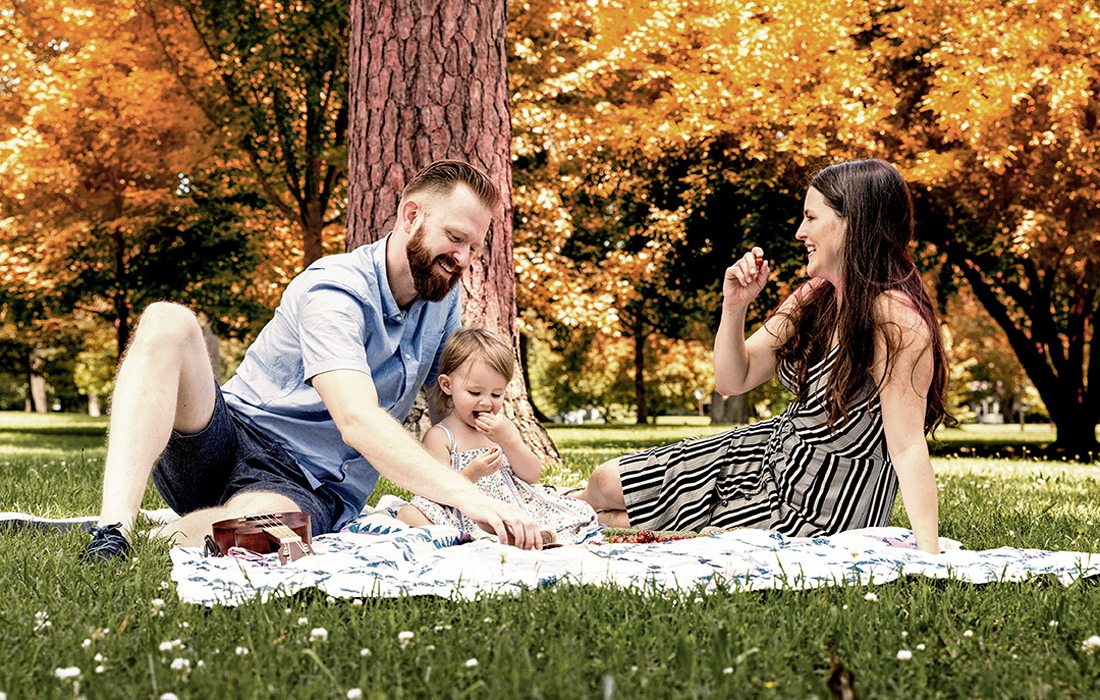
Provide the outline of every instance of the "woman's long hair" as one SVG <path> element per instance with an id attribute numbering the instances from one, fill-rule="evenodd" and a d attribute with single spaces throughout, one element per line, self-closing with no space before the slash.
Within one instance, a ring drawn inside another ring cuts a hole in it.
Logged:
<path id="1" fill-rule="evenodd" d="M 791 363 L 799 380 L 798 397 L 803 401 L 809 392 L 804 380 L 810 367 L 826 355 L 835 328 L 839 342 L 836 361 L 828 380 L 828 412 L 830 425 L 847 415 L 847 407 L 866 390 L 874 359 L 875 333 L 882 333 L 886 343 L 886 363 L 884 377 L 888 376 L 899 348 L 901 333 L 875 317 L 874 305 L 880 295 L 889 291 L 900 292 L 909 300 L 929 328 L 934 363 L 932 380 L 928 391 L 924 427 L 925 432 L 931 432 L 945 420 L 953 420 L 945 406 L 947 363 L 941 334 L 930 297 L 910 255 L 909 246 L 913 236 L 913 205 L 908 187 L 894 167 L 882 160 L 870 159 L 833 164 L 818 172 L 810 182 L 847 226 L 842 251 L 843 302 L 838 311 L 833 284 L 826 282 L 809 282 L 801 302 L 788 313 L 793 332 L 777 351 L 778 358 Z"/>

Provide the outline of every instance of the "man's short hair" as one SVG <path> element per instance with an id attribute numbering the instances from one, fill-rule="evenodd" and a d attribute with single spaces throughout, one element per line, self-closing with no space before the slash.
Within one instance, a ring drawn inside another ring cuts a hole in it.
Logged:
<path id="1" fill-rule="evenodd" d="M 432 163 L 420 171 L 404 188 L 401 195 L 402 201 L 420 192 L 431 191 L 449 195 L 458 184 L 466 184 L 486 208 L 495 212 L 501 202 L 500 191 L 483 171 L 463 161 L 451 160 L 441 160 Z"/>

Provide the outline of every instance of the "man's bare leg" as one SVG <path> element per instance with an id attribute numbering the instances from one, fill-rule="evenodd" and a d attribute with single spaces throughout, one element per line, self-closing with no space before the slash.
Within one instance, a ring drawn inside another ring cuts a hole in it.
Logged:
<path id="1" fill-rule="evenodd" d="M 153 465 L 166 446 L 173 429 L 186 433 L 198 433 L 208 424 L 213 412 L 216 394 L 213 373 L 198 319 L 189 309 L 176 304 L 158 302 L 149 306 L 143 314 L 119 369 L 110 406 L 109 433 L 99 525 L 121 522 L 124 534 L 130 532 L 142 501 Z"/>
<path id="2" fill-rule="evenodd" d="M 175 544 L 185 546 L 198 546 L 202 544 L 205 536 L 212 533 L 212 523 L 222 520 L 261 514 L 283 512 L 298 512 L 302 509 L 289 497 L 272 492 L 250 491 L 235 495 L 223 505 L 192 512 L 154 532 L 154 536 L 171 538 Z"/>
<path id="3" fill-rule="evenodd" d="M 592 473 L 584 490 L 572 495 L 590 504 L 597 512 L 600 523 L 617 527 L 630 527 L 621 480 L 618 459 L 612 459 L 598 466 Z"/>

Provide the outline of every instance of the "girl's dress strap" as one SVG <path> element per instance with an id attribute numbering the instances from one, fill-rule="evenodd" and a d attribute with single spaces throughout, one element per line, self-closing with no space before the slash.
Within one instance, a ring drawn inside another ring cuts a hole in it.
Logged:
<path id="1" fill-rule="evenodd" d="M 449 441 L 449 452 L 451 456 L 451 466 L 456 471 L 460 469 L 459 457 L 456 447 L 456 440 L 452 431 L 442 423 L 435 424 L 444 431 L 448 437 Z"/>

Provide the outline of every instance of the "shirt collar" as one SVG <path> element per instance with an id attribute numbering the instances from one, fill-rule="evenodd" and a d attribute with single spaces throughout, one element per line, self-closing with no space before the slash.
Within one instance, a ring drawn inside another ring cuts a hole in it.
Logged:
<path id="1" fill-rule="evenodd" d="M 397 303 L 393 295 L 388 276 L 386 263 L 387 249 L 394 231 L 390 231 L 371 252 L 372 260 L 377 278 L 381 281 L 379 285 L 383 316 L 386 321 L 401 321 L 406 314 L 413 313 L 425 301 L 419 297 L 415 298 L 407 309 L 402 309 Z"/>

